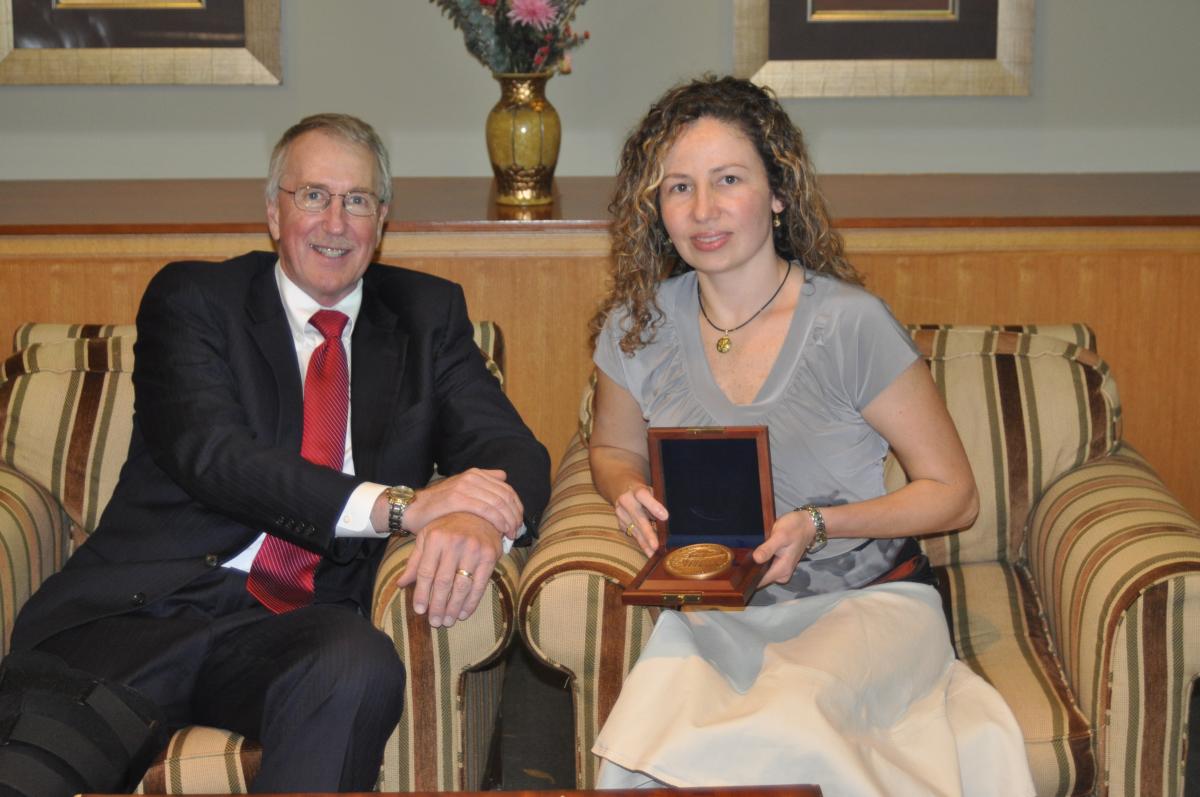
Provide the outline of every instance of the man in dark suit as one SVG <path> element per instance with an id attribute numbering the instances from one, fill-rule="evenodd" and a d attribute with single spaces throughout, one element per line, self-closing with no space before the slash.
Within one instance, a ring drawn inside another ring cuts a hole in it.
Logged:
<path id="1" fill-rule="evenodd" d="M 149 284 L 137 317 L 134 428 L 128 460 L 96 533 L 31 599 L 16 621 L 12 649 L 52 653 L 80 670 L 132 687 L 164 712 L 166 731 L 194 723 L 227 727 L 262 741 L 264 753 L 255 791 L 370 790 L 376 781 L 384 743 L 399 718 L 404 672 L 390 640 L 367 620 L 374 576 L 389 534 L 415 535 L 415 550 L 400 580 L 432 626 L 449 626 L 476 610 L 495 563 L 515 538 L 531 536 L 548 493 L 548 458 L 502 393 L 474 345 L 460 287 L 430 276 L 373 263 L 392 191 L 386 151 L 373 129 L 353 117 L 329 114 L 306 118 L 283 135 L 271 159 L 266 217 L 279 254 L 254 252 L 220 264 L 190 262 L 169 264 Z M 446 478 L 426 486 L 435 466 Z"/>

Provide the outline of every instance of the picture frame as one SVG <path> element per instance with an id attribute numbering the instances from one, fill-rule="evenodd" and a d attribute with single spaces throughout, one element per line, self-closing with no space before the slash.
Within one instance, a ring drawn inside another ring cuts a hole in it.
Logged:
<path id="1" fill-rule="evenodd" d="M 770 0 L 734 0 L 734 74 L 770 88 L 780 97 L 978 96 L 1022 96 L 1029 95 L 1033 54 L 1034 0 L 997 0 L 995 58 L 853 58 L 822 60 L 769 60 Z M 911 24 L 903 19 L 882 23 L 901 26 Z"/>
<path id="2" fill-rule="evenodd" d="M 180 46 L 158 47 L 91 46 L 55 48 L 15 48 L 14 0 L 0 0 L 0 85 L 280 85 L 282 76 L 280 50 L 280 0 L 242 0 L 243 46 Z M 187 4 L 156 3 L 157 10 L 181 14 L 195 13 Z M 76 3 L 73 7 L 89 5 Z"/>

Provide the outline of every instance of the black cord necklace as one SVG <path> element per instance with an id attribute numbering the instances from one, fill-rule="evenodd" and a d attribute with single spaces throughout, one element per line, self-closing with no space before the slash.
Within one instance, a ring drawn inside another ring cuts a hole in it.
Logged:
<path id="1" fill-rule="evenodd" d="M 708 316 L 704 306 L 699 280 L 697 280 L 697 296 L 701 313 L 706 322 L 715 330 L 723 334 L 716 341 L 715 347 L 718 353 L 724 354 L 731 350 L 732 344 L 730 333 L 746 326 L 767 308 L 780 293 L 790 274 L 792 264 L 789 260 L 785 274 L 779 285 L 767 301 L 752 315 L 745 321 L 731 328 L 725 329 L 715 324 Z"/>

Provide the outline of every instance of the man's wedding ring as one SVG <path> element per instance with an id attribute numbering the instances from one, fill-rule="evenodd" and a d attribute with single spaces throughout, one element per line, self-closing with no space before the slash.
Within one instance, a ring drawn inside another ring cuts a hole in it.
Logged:
<path id="1" fill-rule="evenodd" d="M 461 568 L 456 571 L 458 575 L 465 577 L 468 579 L 472 579 L 472 572 Z"/>

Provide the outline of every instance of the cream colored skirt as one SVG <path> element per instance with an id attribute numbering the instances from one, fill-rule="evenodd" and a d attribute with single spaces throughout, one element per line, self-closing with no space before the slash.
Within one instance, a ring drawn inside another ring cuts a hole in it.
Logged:
<path id="1" fill-rule="evenodd" d="M 599 787 L 818 784 L 826 797 L 1020 797 L 1034 793 L 1021 733 L 1007 705 L 995 689 L 954 658 L 937 590 L 922 584 L 898 583 L 809 597 L 738 612 L 663 612 L 646 648 L 624 684 L 616 704 L 592 751 L 602 757 Z"/>

